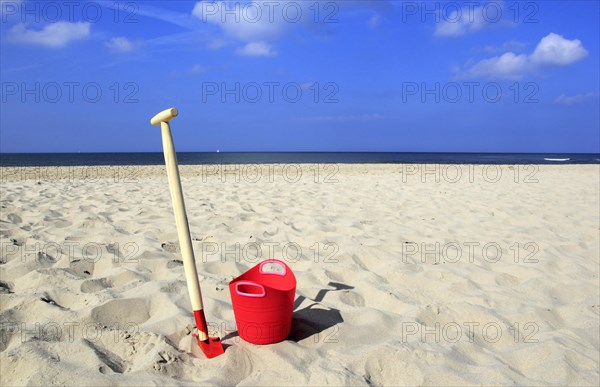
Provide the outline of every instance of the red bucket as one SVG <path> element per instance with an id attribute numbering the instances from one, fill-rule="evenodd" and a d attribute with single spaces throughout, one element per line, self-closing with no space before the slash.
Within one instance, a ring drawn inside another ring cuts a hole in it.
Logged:
<path id="1" fill-rule="evenodd" d="M 285 339 L 289 334 L 291 327 L 292 316 L 296 285 L 296 279 L 290 268 L 282 260 L 270 259 L 260 263 L 230 282 L 229 287 L 239 336 L 246 341 L 256 344 L 270 344 L 279 342 Z"/>

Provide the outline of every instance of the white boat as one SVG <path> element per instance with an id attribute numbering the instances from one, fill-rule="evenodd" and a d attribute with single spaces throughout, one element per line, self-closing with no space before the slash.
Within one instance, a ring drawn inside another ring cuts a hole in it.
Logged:
<path id="1" fill-rule="evenodd" d="M 569 158 L 544 158 L 544 160 L 549 161 L 559 161 L 557 162 L 564 161 L 568 161 L 571 159 Z"/>

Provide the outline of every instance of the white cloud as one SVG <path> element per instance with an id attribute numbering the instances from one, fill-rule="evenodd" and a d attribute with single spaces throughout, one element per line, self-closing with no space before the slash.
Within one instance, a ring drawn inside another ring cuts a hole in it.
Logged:
<path id="1" fill-rule="evenodd" d="M 33 65 L 28 65 L 15 67 L 9 68 L 2 68 L 0 73 L 4 74 L 8 73 L 25 71 L 35 69 L 41 67 L 41 65 L 37 64 Z"/>
<path id="2" fill-rule="evenodd" d="M 46 25 L 43 29 L 39 30 L 28 29 L 24 23 L 15 24 L 8 32 L 8 39 L 14 42 L 38 45 L 49 47 L 58 48 L 63 47 L 72 41 L 89 39 L 91 26 L 90 23 L 82 22 L 67 22 L 61 21 Z"/>
<path id="3" fill-rule="evenodd" d="M 227 42 L 223 39 L 217 38 L 208 42 L 207 47 L 208 48 L 212 50 L 216 50 L 219 49 L 227 44 Z"/>
<path id="4" fill-rule="evenodd" d="M 502 12 L 501 5 L 494 3 L 494 7 L 500 7 L 495 11 L 487 9 L 491 7 L 472 6 L 464 7 L 451 11 L 447 15 L 442 13 L 440 22 L 436 24 L 434 35 L 444 37 L 454 37 L 476 32 L 482 29 L 493 22 L 497 22 L 497 15 L 492 12 Z"/>
<path id="5" fill-rule="evenodd" d="M 129 21 L 139 20 L 139 16 L 152 18 L 173 24 L 190 30 L 194 30 L 201 26 L 198 20 L 187 12 L 174 11 L 167 8 L 156 7 L 152 5 L 153 1 L 143 1 L 136 5 L 135 12 L 130 15 L 131 20 Z M 112 0 L 95 0 L 95 2 L 112 10 L 111 15 L 115 12 L 120 11 L 124 17 L 129 12 L 123 12 L 126 8 L 120 9 L 126 4 L 121 4 Z"/>
<path id="6" fill-rule="evenodd" d="M 562 94 L 553 101 L 558 104 L 568 105 L 572 105 L 576 104 L 581 103 L 590 98 L 596 97 L 600 94 L 597 92 L 590 92 L 583 94 L 579 94 L 571 96 L 566 96 L 568 95 Z"/>
<path id="7" fill-rule="evenodd" d="M 368 24 L 369 28 L 373 29 L 380 25 L 381 23 L 381 17 L 379 14 L 375 14 L 368 20 Z"/>
<path id="8" fill-rule="evenodd" d="M 266 1 L 200 1 L 195 4 L 192 11 L 192 15 L 203 23 L 217 25 L 226 37 L 246 43 L 245 47 L 239 48 L 235 51 L 239 55 L 262 56 L 273 56 L 277 54 L 272 47 L 274 42 L 282 37 L 292 29 L 302 26 L 310 27 L 312 29 L 319 28 L 314 22 L 314 11 L 311 11 L 311 7 L 315 7 L 314 2 L 292 0 Z M 209 49 L 216 49 L 226 44 L 223 40 L 216 40 L 214 44 L 209 44 Z"/>
<path id="9" fill-rule="evenodd" d="M 207 70 L 207 68 L 198 64 L 194 64 L 191 68 L 190 67 L 189 74 L 195 75 L 205 73 Z"/>
<path id="10" fill-rule="evenodd" d="M 202 1 L 196 3 L 192 11 L 192 15 L 205 22 L 217 25 L 228 35 L 237 39 L 245 41 L 261 41 L 275 39 L 282 35 L 295 19 L 294 9 L 299 6 L 301 19 L 303 14 L 300 2 L 279 2 L 261 1 L 239 2 L 217 1 Z M 294 10 L 290 6 L 289 17 L 284 18 L 285 13 L 281 9 L 287 4 L 293 4 Z"/>
<path id="11" fill-rule="evenodd" d="M 554 33 L 550 33 L 540 41 L 530 58 L 532 62 L 542 65 L 552 65 L 565 66 L 573 63 L 585 57 L 588 53 L 586 49 L 582 46 L 581 41 L 577 39 L 571 40 L 566 39 L 562 36 Z"/>
<path id="12" fill-rule="evenodd" d="M 517 55 L 511 52 L 504 53 L 506 54 L 482 60 L 469 67 L 463 74 L 465 78 L 477 78 L 481 77 L 490 78 L 496 78 L 517 79 L 521 77 L 524 73 L 528 71 L 529 63 L 527 55 L 523 54 Z"/>
<path id="13" fill-rule="evenodd" d="M 112 51 L 121 53 L 134 51 L 141 46 L 141 42 L 137 41 L 132 41 L 125 37 L 114 37 L 104 44 Z"/>
<path id="14" fill-rule="evenodd" d="M 266 42 L 259 41 L 257 42 L 249 42 L 244 46 L 240 48 L 236 49 L 235 53 L 238 55 L 249 56 L 272 56 L 277 55 L 277 52 L 273 50 L 273 48 Z"/>
<path id="15" fill-rule="evenodd" d="M 489 53 L 494 53 L 510 51 L 516 52 L 523 51 L 526 47 L 526 43 L 519 41 L 514 40 L 510 40 L 505 42 L 500 45 L 496 46 L 490 45 L 486 45 L 482 50 Z"/>
<path id="16" fill-rule="evenodd" d="M 315 82 L 304 82 L 300 84 L 300 88 L 305 91 L 312 90 L 315 86 Z"/>
<path id="17" fill-rule="evenodd" d="M 551 33 L 540 40 L 534 51 L 530 55 L 522 54 L 516 54 L 513 52 L 507 52 L 499 56 L 481 60 L 473 64 L 467 63 L 462 69 L 457 72 L 456 78 L 489 78 L 520 79 L 525 75 L 547 66 L 564 66 L 572 64 L 584 58 L 587 54 L 587 50 L 583 47 L 578 39 L 570 40 L 566 39 L 560 35 Z"/>

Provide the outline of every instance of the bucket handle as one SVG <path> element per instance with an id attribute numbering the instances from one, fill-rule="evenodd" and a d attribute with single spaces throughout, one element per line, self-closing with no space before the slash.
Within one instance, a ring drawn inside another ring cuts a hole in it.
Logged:
<path id="1" fill-rule="evenodd" d="M 285 276 L 287 271 L 286 266 L 283 262 L 275 259 L 270 259 L 272 260 L 267 260 L 260 263 L 259 268 L 259 273 L 262 274 L 267 274 Z M 263 270 L 263 266 L 269 264 L 274 265 L 278 265 L 282 268 L 282 272 L 272 271 L 265 271 Z"/>
<path id="2" fill-rule="evenodd" d="M 265 288 L 261 285 L 254 282 L 248 281 L 240 281 L 235 283 L 235 290 L 238 295 L 249 297 L 264 297 L 266 294 Z M 239 290 L 240 285 L 252 286 L 260 288 L 261 292 L 262 293 L 247 293 Z"/>

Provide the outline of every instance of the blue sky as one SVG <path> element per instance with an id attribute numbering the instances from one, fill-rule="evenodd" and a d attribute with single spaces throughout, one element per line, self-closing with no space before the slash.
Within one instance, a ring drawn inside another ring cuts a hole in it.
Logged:
<path id="1" fill-rule="evenodd" d="M 148 123 L 152 115 L 174 105 L 181 112 L 172 125 L 178 151 L 410 151 L 451 152 L 600 152 L 599 81 L 599 1 L 450 2 L 326 1 L 204 2 L 192 1 L 66 2 L 1 1 L 0 73 L 2 86 L 0 152 L 46 152 L 161 151 L 159 130 Z"/>

